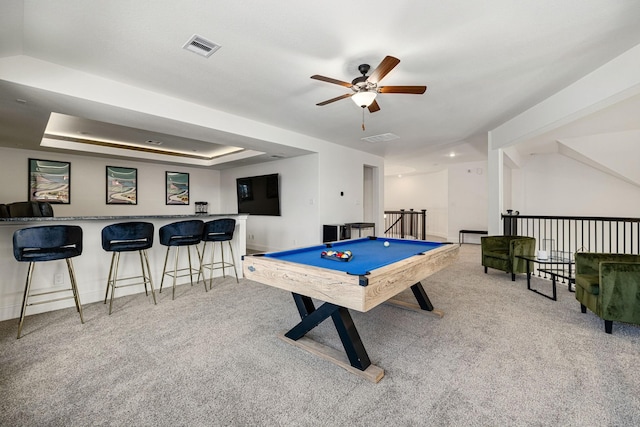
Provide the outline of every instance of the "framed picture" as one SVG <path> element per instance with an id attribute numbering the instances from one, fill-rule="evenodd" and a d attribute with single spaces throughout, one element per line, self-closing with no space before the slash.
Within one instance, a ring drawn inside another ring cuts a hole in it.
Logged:
<path id="1" fill-rule="evenodd" d="M 165 185 L 166 191 L 166 205 L 189 205 L 189 173 L 172 172 L 166 171 L 166 181 Z"/>
<path id="2" fill-rule="evenodd" d="M 60 204 L 70 204 L 70 193 L 71 189 L 70 184 L 70 162 L 53 161 L 29 158 L 29 192 L 28 201 L 39 201 Z"/>
<path id="3" fill-rule="evenodd" d="M 106 204 L 124 204 L 137 205 L 137 169 L 124 167 L 106 166 Z"/>

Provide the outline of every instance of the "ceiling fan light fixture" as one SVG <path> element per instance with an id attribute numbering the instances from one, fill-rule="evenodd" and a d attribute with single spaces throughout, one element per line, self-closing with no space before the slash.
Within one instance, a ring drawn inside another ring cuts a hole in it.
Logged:
<path id="1" fill-rule="evenodd" d="M 377 92 L 373 91 L 361 91 L 354 94 L 351 98 L 357 106 L 364 108 L 368 107 L 373 103 L 376 97 Z"/>

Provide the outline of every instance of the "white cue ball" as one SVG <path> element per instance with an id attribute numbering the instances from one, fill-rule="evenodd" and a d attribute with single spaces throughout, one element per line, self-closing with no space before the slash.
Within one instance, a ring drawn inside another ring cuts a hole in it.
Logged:
<path id="1" fill-rule="evenodd" d="M 387 241 L 385 241 L 384 244 L 385 247 L 387 247 L 391 244 Z"/>

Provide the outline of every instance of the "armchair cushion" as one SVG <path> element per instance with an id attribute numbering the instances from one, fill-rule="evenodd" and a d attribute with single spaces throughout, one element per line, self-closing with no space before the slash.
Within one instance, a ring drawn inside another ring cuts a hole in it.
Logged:
<path id="1" fill-rule="evenodd" d="M 611 330 L 610 325 L 612 321 L 618 321 L 636 324 L 640 324 L 640 255 L 592 253 L 576 253 L 576 298 L 580 303 L 605 321 L 605 329 L 609 334 Z"/>

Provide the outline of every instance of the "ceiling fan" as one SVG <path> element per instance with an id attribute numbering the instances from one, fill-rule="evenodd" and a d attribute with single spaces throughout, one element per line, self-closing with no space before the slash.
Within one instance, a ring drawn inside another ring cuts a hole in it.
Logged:
<path id="1" fill-rule="evenodd" d="M 378 66 L 369 76 L 365 75 L 370 71 L 370 64 L 361 64 L 358 69 L 362 76 L 356 78 L 350 83 L 319 75 L 314 75 L 310 78 L 318 80 L 340 85 L 351 89 L 354 93 L 349 93 L 315 104 L 318 106 L 323 106 L 336 101 L 347 98 L 351 98 L 356 104 L 364 109 L 366 107 L 371 113 L 381 110 L 375 98 L 380 93 L 423 94 L 427 88 L 426 86 L 378 86 L 378 83 L 394 68 L 399 64 L 400 60 L 391 56 L 386 56 Z"/>

